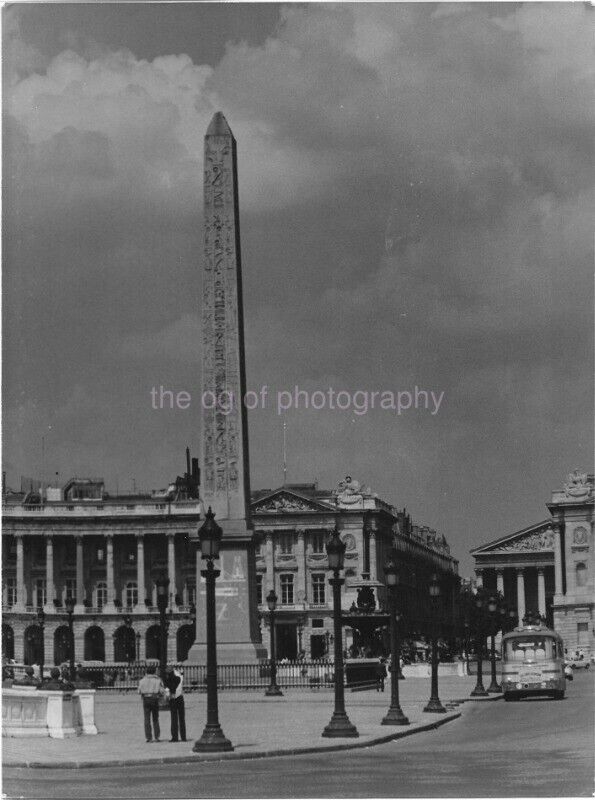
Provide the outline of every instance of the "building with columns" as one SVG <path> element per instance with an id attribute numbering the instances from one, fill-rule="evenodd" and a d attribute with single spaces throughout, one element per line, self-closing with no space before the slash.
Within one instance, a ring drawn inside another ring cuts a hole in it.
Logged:
<path id="1" fill-rule="evenodd" d="M 159 657 L 159 630 L 155 580 L 164 574 L 169 578 L 168 635 L 168 659 L 184 661 L 195 638 L 196 560 L 189 539 L 200 523 L 201 505 L 196 491 L 186 491 L 185 477 L 165 491 L 151 495 L 108 496 L 101 479 L 72 479 L 63 489 L 47 488 L 42 498 L 39 492 L 5 493 L 3 508 L 3 657 L 26 663 L 39 663 L 43 651 L 45 664 L 60 664 L 68 659 L 68 622 L 64 601 L 72 596 L 76 601 L 73 618 L 76 661 L 127 662 Z M 345 574 L 342 603 L 346 611 L 355 603 L 362 581 L 373 588 L 378 606 L 385 605 L 383 567 L 391 546 L 397 548 L 401 570 L 401 607 L 405 629 L 420 635 L 429 630 L 428 582 L 435 571 L 441 578 L 446 626 L 454 625 L 459 582 L 457 565 L 443 536 L 426 527 L 413 524 L 405 511 L 399 511 L 348 477 L 335 491 L 318 489 L 315 484 L 297 484 L 252 493 L 251 511 L 256 537 L 256 600 L 261 618 L 264 643 L 269 644 L 267 592 L 274 587 L 279 598 L 276 625 L 279 657 L 320 657 L 327 654 L 332 633 L 332 608 L 325 543 L 336 525 L 346 545 Z M 37 618 L 38 607 L 45 609 L 45 624 L 42 630 Z M 347 628 L 345 646 L 353 642 L 352 632 Z"/>
<path id="2" fill-rule="evenodd" d="M 482 585 L 490 591 L 500 590 L 516 606 L 519 620 L 529 611 L 538 611 L 562 635 L 569 652 L 580 648 L 586 653 L 594 653 L 595 617 L 593 486 L 593 476 L 576 471 L 569 475 L 563 489 L 554 491 L 547 505 L 550 517 L 532 526 L 502 537 L 472 550 L 478 585 Z"/>
<path id="3" fill-rule="evenodd" d="M 65 600 L 72 597 L 76 602 L 73 619 L 76 661 L 127 661 L 159 657 L 159 639 L 155 578 L 167 575 L 170 593 L 168 659 L 184 658 L 194 638 L 193 608 L 196 595 L 196 574 L 188 535 L 199 525 L 200 500 L 176 489 L 175 484 L 162 493 L 109 497 L 101 479 L 73 479 L 62 489 L 48 488 L 43 497 L 37 492 L 4 494 L 3 503 L 3 657 L 26 663 L 39 663 L 43 649 L 45 663 L 61 663 L 67 659 L 69 642 Z M 46 614 L 44 629 L 38 624 L 37 611 L 41 606 Z"/>
<path id="4" fill-rule="evenodd" d="M 342 608 L 347 611 L 357 602 L 358 590 L 363 584 L 373 588 L 377 607 L 386 608 L 383 568 L 391 548 L 396 546 L 401 578 L 399 597 L 403 631 L 418 636 L 429 633 L 430 615 L 428 584 L 432 574 L 437 573 L 442 584 L 445 631 L 454 636 L 454 629 L 459 588 L 458 562 L 452 555 L 444 537 L 428 527 L 413 524 L 406 513 L 392 506 L 348 476 L 336 490 L 319 489 L 316 484 L 287 484 L 275 490 L 261 490 L 252 494 L 251 513 L 256 540 L 257 598 L 263 619 L 263 643 L 268 647 L 270 641 L 265 601 L 267 592 L 274 588 L 279 599 L 276 615 L 276 640 L 279 657 L 295 658 L 301 650 L 308 659 L 327 655 L 333 628 L 328 566 L 325 544 L 336 525 L 346 546 Z M 354 643 L 354 634 L 348 626 L 345 630 L 345 648 Z"/>

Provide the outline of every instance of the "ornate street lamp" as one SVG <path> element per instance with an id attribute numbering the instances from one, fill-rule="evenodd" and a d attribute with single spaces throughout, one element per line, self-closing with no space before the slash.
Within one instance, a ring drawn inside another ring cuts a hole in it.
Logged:
<path id="1" fill-rule="evenodd" d="M 37 610 L 37 617 L 38 623 L 41 628 L 41 640 L 40 663 L 40 680 L 43 684 L 44 674 L 44 667 L 45 645 L 45 637 L 44 633 L 46 616 L 42 606 L 39 606 Z"/>
<path id="2" fill-rule="evenodd" d="M 169 595 L 168 596 L 169 579 L 163 572 L 155 582 L 157 590 L 157 605 L 159 613 L 160 625 L 160 645 L 159 649 L 160 675 L 161 679 L 165 681 L 165 675 L 167 663 L 167 640 L 168 626 L 166 617 Z"/>
<path id="3" fill-rule="evenodd" d="M 278 597 L 272 588 L 265 599 L 269 610 L 270 634 L 270 684 L 265 693 L 266 696 L 282 696 L 283 694 L 277 683 L 276 653 L 275 644 L 275 614 Z"/>
<path id="4" fill-rule="evenodd" d="M 73 614 L 76 601 L 74 597 L 70 596 L 65 598 L 64 605 L 68 617 L 69 639 L 69 666 L 70 680 L 71 682 L 75 680 L 74 654 L 75 648 L 75 644 L 73 626 Z"/>
<path id="5" fill-rule="evenodd" d="M 470 628 L 469 609 L 467 608 L 464 613 L 464 619 L 463 623 L 464 631 L 464 641 L 466 665 L 466 675 L 470 675 L 470 662 L 469 658 L 470 638 Z"/>
<path id="6" fill-rule="evenodd" d="M 483 634 L 484 632 L 483 619 L 485 611 L 484 604 L 484 599 L 482 594 L 479 590 L 475 597 L 476 621 L 477 621 L 476 630 L 476 648 L 477 670 L 477 680 L 476 685 L 470 696 L 487 696 L 488 693 L 483 684 Z"/>
<path id="7" fill-rule="evenodd" d="M 429 590 L 430 598 L 432 606 L 432 638 L 431 671 L 431 696 L 428 703 L 423 710 L 424 712 L 445 713 L 446 710 L 439 700 L 438 691 L 438 648 L 437 644 L 438 630 L 438 603 L 441 590 L 437 575 L 433 574 L 430 581 Z"/>
<path id="8" fill-rule="evenodd" d="M 334 695 L 335 705 L 333 714 L 329 723 L 322 732 L 322 737 L 358 737 L 359 733 L 346 714 L 344 699 L 344 674 L 342 640 L 341 601 L 341 587 L 344 583 L 344 578 L 339 577 L 339 573 L 343 567 L 346 545 L 341 539 L 336 527 L 332 536 L 326 544 L 329 568 L 333 573 L 333 578 L 328 580 L 333 590 L 334 655 Z"/>
<path id="9" fill-rule="evenodd" d="M 503 688 L 497 683 L 496 666 L 495 637 L 498 612 L 498 603 L 496 597 L 490 596 L 487 607 L 490 616 L 491 652 L 490 656 L 491 660 L 491 682 L 487 689 L 487 693 L 501 693 Z"/>
<path id="10" fill-rule="evenodd" d="M 209 507 L 205 520 L 198 532 L 202 558 L 207 560 L 207 570 L 201 570 L 201 576 L 206 580 L 206 624 L 207 646 L 207 722 L 200 739 L 196 741 L 193 748 L 193 752 L 207 752 L 230 751 L 234 749 L 231 743 L 223 734 L 218 717 L 217 678 L 216 633 L 216 606 L 215 587 L 216 579 L 220 574 L 220 570 L 214 569 L 213 560 L 218 558 L 223 531 L 215 521 L 211 507 Z"/>
<path id="11" fill-rule="evenodd" d="M 399 701 L 399 674 L 400 648 L 398 634 L 396 599 L 396 594 L 399 581 L 399 572 L 393 553 L 384 567 L 384 571 L 389 598 L 391 666 L 392 671 L 391 678 L 391 700 L 389 709 L 381 724 L 386 725 L 408 725 L 409 721 L 402 711 Z"/>

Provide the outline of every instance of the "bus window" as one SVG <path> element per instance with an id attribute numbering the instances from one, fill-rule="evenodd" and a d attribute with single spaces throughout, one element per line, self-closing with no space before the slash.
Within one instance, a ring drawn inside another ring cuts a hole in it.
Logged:
<path id="1" fill-rule="evenodd" d="M 506 649 L 505 656 L 507 660 L 518 661 L 538 661 L 555 658 L 556 656 L 555 642 L 551 637 L 537 636 L 527 636 L 519 639 L 512 639 L 506 642 Z"/>

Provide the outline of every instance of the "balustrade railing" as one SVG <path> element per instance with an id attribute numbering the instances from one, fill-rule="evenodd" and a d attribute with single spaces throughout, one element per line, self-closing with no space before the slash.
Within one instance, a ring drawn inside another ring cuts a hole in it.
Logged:
<path id="1" fill-rule="evenodd" d="M 155 661 L 144 662 L 87 664 L 78 669 L 78 679 L 91 682 L 100 691 L 124 692 L 136 691 L 140 680 L 145 674 L 147 663 L 157 664 Z M 307 690 L 328 689 L 333 687 L 334 673 L 333 663 L 327 660 L 297 661 L 277 661 L 277 683 L 283 689 Z M 270 684 L 270 665 L 268 661 L 255 664 L 217 665 L 218 689 L 231 691 L 250 690 L 265 690 Z M 206 692 L 206 665 L 189 665 L 182 665 L 184 692 Z M 22 672 L 22 665 L 11 665 L 17 673 Z"/>

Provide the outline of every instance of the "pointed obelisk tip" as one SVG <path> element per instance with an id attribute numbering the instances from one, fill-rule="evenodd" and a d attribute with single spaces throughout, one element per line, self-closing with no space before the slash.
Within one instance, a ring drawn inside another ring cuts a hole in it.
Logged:
<path id="1" fill-rule="evenodd" d="M 209 136 L 214 136 L 233 135 L 225 117 L 222 112 L 218 111 L 214 115 L 208 127 L 206 135 Z"/>

